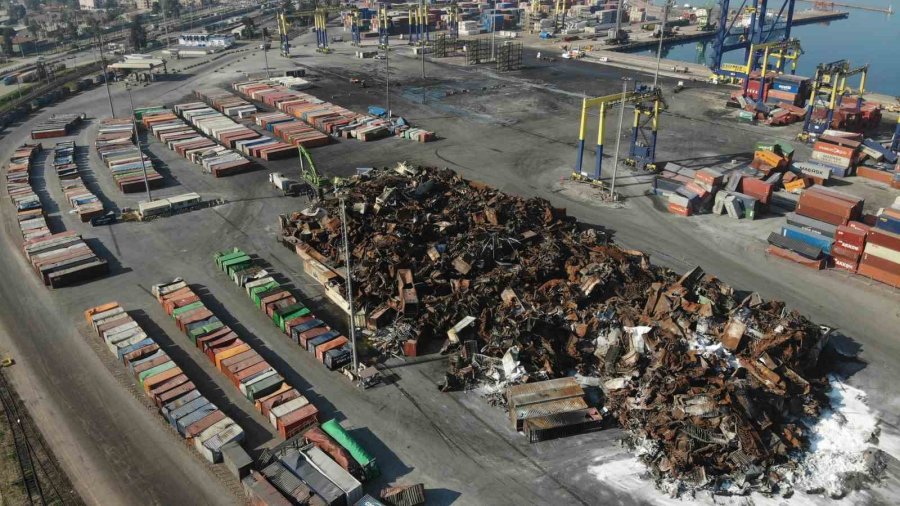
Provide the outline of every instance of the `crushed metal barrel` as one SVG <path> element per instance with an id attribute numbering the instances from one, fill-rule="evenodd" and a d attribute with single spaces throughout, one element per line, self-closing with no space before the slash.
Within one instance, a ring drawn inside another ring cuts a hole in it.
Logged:
<path id="1" fill-rule="evenodd" d="M 519 198 L 440 169 L 418 169 L 400 165 L 394 169 L 379 169 L 346 181 L 343 189 L 351 251 L 354 296 L 377 340 L 402 340 L 390 352 L 407 351 L 409 341 L 449 354 L 446 389 L 468 388 L 480 380 L 504 386 L 570 376 L 602 390 L 604 411 L 617 419 L 655 478 L 693 488 L 787 493 L 790 473 L 796 471 L 799 450 L 810 446 L 801 417 L 817 417 L 828 406 L 826 368 L 819 359 L 830 332 L 776 301 L 764 301 L 755 294 L 738 298 L 732 288 L 698 268 L 681 276 L 652 264 L 644 253 L 619 249 L 602 229 L 581 224 L 545 200 Z M 282 236 L 287 244 L 310 249 L 335 272 L 343 272 L 340 200 L 331 198 L 313 209 L 282 218 Z"/>

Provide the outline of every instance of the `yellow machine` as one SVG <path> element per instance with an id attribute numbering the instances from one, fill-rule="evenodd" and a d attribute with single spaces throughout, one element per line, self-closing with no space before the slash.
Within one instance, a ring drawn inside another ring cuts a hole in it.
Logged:
<path id="1" fill-rule="evenodd" d="M 764 76 L 767 70 L 770 59 L 774 60 L 776 71 L 781 72 L 788 61 L 791 65 L 791 73 L 795 72 L 798 59 L 803 53 L 799 40 L 795 39 L 751 45 L 747 62 L 743 64 L 722 63 L 717 73 L 713 74 L 710 79 L 715 82 L 729 82 L 735 84 L 743 82 L 745 94 L 750 75 L 758 64 L 760 71 Z"/>
<path id="2" fill-rule="evenodd" d="M 623 103 L 636 105 L 631 144 L 626 164 L 647 169 L 655 169 L 655 150 L 660 111 L 666 108 L 660 88 L 648 86 L 636 86 L 636 90 L 594 98 L 584 98 L 582 108 L 579 132 L 578 154 L 573 179 L 599 181 L 601 175 L 606 112 L 612 107 Z M 588 112 L 596 108 L 599 113 L 597 142 L 595 153 L 596 159 L 594 173 L 590 175 L 582 170 Z"/>
<path id="3" fill-rule="evenodd" d="M 834 118 L 835 108 L 839 106 L 839 102 L 844 95 L 857 95 L 857 109 L 861 108 L 869 64 L 852 69 L 848 60 L 839 60 L 834 62 L 818 65 L 812 83 L 812 87 L 808 104 L 809 108 L 804 124 L 802 132 L 798 137 L 802 140 L 808 140 L 810 135 L 819 135 L 829 128 Z M 859 87 L 855 90 L 847 85 L 847 79 L 860 75 Z M 823 107 L 826 111 L 823 117 L 814 113 Z"/>
<path id="4" fill-rule="evenodd" d="M 317 40 L 317 51 L 324 53 L 332 52 L 328 46 L 327 23 L 329 15 L 340 12 L 341 8 L 329 7 L 321 7 L 314 10 L 301 11 L 290 13 L 280 12 L 277 17 L 279 34 L 281 45 L 281 54 L 285 57 L 290 57 L 290 49 L 289 30 L 292 24 L 296 20 L 312 17 Z"/>

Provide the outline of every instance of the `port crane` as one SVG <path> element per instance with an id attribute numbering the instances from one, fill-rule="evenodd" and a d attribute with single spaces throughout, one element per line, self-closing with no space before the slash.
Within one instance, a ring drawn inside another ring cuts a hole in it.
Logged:
<path id="1" fill-rule="evenodd" d="M 647 170 L 655 170 L 655 153 L 660 112 L 667 108 L 660 88 L 644 85 L 636 85 L 635 90 L 593 98 L 584 98 L 581 113 L 577 159 L 572 179 L 599 181 L 601 175 L 606 112 L 613 106 L 625 104 L 634 105 L 635 111 L 630 147 L 625 164 Z M 596 156 L 594 173 L 590 175 L 583 171 L 583 160 L 588 113 L 594 109 L 598 109 L 598 134 L 595 152 Z"/>
<path id="2" fill-rule="evenodd" d="M 327 33 L 327 23 L 329 15 L 341 12 L 340 7 L 319 7 L 312 10 L 306 10 L 287 13 L 282 10 L 277 16 L 278 27 L 281 44 L 281 54 L 285 57 L 290 57 L 290 45 L 289 30 L 293 22 L 299 19 L 307 19 L 312 16 L 314 23 L 314 30 L 316 34 L 318 52 L 327 53 L 331 52 L 329 45 Z"/>
<path id="3" fill-rule="evenodd" d="M 834 116 L 835 108 L 840 106 L 843 96 L 857 93 L 857 110 L 861 107 L 868 70 L 868 64 L 853 68 L 848 60 L 840 60 L 818 65 L 812 82 L 809 102 L 809 107 L 800 136 L 803 140 L 822 133 L 831 126 Z M 860 75 L 859 89 L 854 90 L 847 85 L 847 79 Z M 822 109 L 826 110 L 823 116 L 817 117 L 816 111 Z"/>
<path id="4" fill-rule="evenodd" d="M 733 18 L 729 19 L 730 10 L 732 6 L 732 0 L 718 0 L 719 6 L 719 18 L 716 32 L 712 45 L 710 68 L 715 76 L 730 77 L 728 71 L 723 69 L 723 65 L 727 68 L 728 64 L 722 64 L 725 53 L 740 49 L 745 49 L 745 61 L 752 57 L 751 46 L 772 42 L 786 41 L 790 39 L 796 0 L 782 0 L 776 16 L 770 20 L 767 14 L 775 9 L 770 9 L 769 0 L 741 0 Z M 734 29 L 736 22 L 743 14 L 750 14 L 750 19 L 747 32 L 743 34 L 735 34 Z M 783 28 L 777 28 L 781 22 L 785 23 Z M 776 68 L 780 73 L 784 68 Z M 737 37 L 736 41 L 732 40 Z"/>

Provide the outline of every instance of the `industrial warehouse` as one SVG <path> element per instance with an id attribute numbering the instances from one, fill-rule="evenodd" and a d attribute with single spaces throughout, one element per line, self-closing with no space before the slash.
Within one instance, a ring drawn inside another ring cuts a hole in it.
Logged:
<path id="1" fill-rule="evenodd" d="M 900 78 L 898 65 L 822 39 L 820 32 L 894 13 L 888 6 L 759 0 L 693 5 L 661 1 L 584 2 L 226 3 L 192 6 L 82 7 L 79 13 L 121 28 L 76 33 L 70 46 L 11 56 L 0 88 L 5 219 L 0 352 L 0 438 L 8 447 L 0 493 L 14 504 L 492 505 L 519 504 L 893 504 L 897 495 L 897 360 L 900 356 Z"/>

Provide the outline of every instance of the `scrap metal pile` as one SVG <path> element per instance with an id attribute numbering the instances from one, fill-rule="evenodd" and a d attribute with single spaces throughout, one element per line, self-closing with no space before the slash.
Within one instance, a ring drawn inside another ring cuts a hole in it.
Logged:
<path id="1" fill-rule="evenodd" d="M 785 493 L 798 467 L 798 450 L 809 447 L 802 417 L 816 417 L 829 404 L 825 392 L 828 386 L 819 358 L 829 332 L 778 302 L 764 301 L 754 294 L 739 301 L 731 288 L 698 268 L 682 276 L 652 265 L 646 255 L 614 246 L 603 231 L 582 225 L 542 199 L 524 199 L 463 179 L 450 170 L 397 168 L 380 170 L 350 180 L 345 189 L 355 300 L 371 314 L 394 314 L 405 330 L 397 335 L 414 334 L 421 343 L 440 339 L 451 356 L 447 388 L 463 388 L 486 378 L 500 382 L 521 382 L 575 375 L 603 389 L 605 409 L 625 428 L 650 472 L 661 482 L 740 493 L 750 489 Z M 339 201 L 322 202 L 323 212 L 293 214 L 281 232 L 313 247 L 335 267 L 343 265 Z"/>

